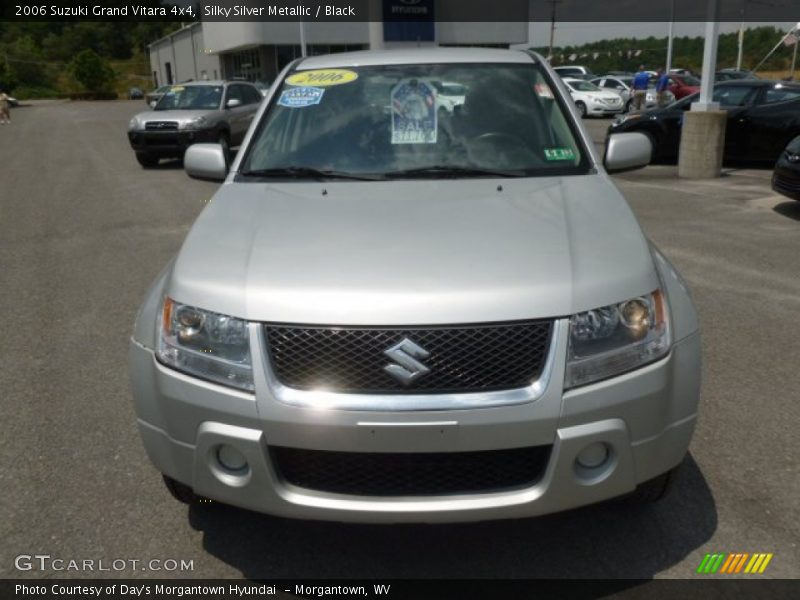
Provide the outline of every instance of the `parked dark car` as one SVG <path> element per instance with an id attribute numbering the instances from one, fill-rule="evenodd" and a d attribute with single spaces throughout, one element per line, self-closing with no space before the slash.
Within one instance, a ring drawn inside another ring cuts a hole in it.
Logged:
<path id="1" fill-rule="evenodd" d="M 779 157 L 774 169 L 772 181 L 772 188 L 777 192 L 795 200 L 800 200 L 800 137 L 796 137 L 788 144 L 783 153 Z"/>
<path id="2" fill-rule="evenodd" d="M 768 162 L 772 165 L 793 137 L 800 135 L 800 84 L 762 80 L 740 80 L 716 84 L 713 97 L 728 112 L 725 137 L 724 160 L 731 162 Z M 653 143 L 653 161 L 658 162 L 673 162 L 677 160 L 683 115 L 698 98 L 699 93 L 678 101 L 667 107 L 621 116 L 609 127 L 608 133 L 616 133 L 636 131 L 646 133 Z"/>
<path id="3" fill-rule="evenodd" d="M 756 75 L 748 71 L 744 71 L 733 69 L 724 69 L 715 73 L 715 82 L 720 82 L 736 80 L 759 79 Z"/>
<path id="4" fill-rule="evenodd" d="M 144 98 L 144 93 L 140 88 L 136 87 L 133 87 L 129 89 L 129 99 L 133 100 L 134 99 L 140 99 Z"/>

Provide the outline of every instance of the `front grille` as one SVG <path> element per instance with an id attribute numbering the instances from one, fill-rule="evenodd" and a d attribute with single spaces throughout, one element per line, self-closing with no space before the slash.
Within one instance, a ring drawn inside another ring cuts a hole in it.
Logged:
<path id="1" fill-rule="evenodd" d="M 800 179 L 793 179 L 782 176 L 776 173 L 773 177 L 772 183 L 774 188 L 779 191 L 796 195 L 800 193 Z"/>
<path id="2" fill-rule="evenodd" d="M 175 146 L 179 144 L 179 139 L 177 135 L 159 135 L 155 136 L 145 137 L 144 141 L 147 145 L 152 146 Z"/>
<path id="3" fill-rule="evenodd" d="M 280 382 L 289 387 L 299 389 L 324 389 L 336 392 L 359 393 L 417 393 L 485 391 L 525 387 L 538 379 L 544 366 L 550 342 L 552 321 L 526 321 L 500 324 L 414 328 L 351 328 L 266 325 L 265 329 L 273 371 Z M 409 384 L 403 384 L 383 369 L 396 362 L 384 352 L 406 339 L 430 353 L 422 358 L 415 358 L 430 371 L 417 377 Z"/>
<path id="4" fill-rule="evenodd" d="M 163 131 L 178 130 L 178 122 L 174 121 L 150 121 L 145 124 L 145 129 L 148 130 Z"/>
<path id="5" fill-rule="evenodd" d="M 332 493 L 365 496 L 420 496 L 481 493 L 529 487 L 539 481 L 546 467 L 550 451 L 550 445 L 506 450 L 442 453 L 357 453 L 307 450 L 283 447 L 271 447 L 272 461 L 284 481 L 301 488 Z"/>

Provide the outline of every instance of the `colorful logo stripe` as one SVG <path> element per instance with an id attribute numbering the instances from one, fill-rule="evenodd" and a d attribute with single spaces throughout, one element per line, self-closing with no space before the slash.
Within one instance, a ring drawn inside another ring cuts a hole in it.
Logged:
<path id="1" fill-rule="evenodd" d="M 740 573 L 751 574 L 762 574 L 773 557 L 773 553 L 715 553 L 711 554 L 706 554 L 697 569 L 697 574 L 736 574 Z"/>

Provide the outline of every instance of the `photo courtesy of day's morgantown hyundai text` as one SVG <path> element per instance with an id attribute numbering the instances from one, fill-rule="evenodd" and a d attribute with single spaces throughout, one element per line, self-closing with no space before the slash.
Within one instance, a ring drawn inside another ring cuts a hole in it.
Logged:
<path id="1" fill-rule="evenodd" d="M 139 429 L 146 451 L 175 497 L 187 503 L 203 498 L 285 517 L 362 522 L 447 522 L 523 517 L 550 513 L 630 494 L 642 501 L 660 499 L 686 453 L 696 422 L 700 383 L 700 343 L 696 313 L 682 277 L 645 235 L 608 173 L 644 167 L 650 160 L 651 145 L 644 133 L 611 134 L 603 160 L 598 156 L 566 88 L 542 57 L 532 52 L 471 48 L 361 51 L 297 59 L 284 69 L 261 104 L 230 168 L 220 144 L 191 144 L 183 161 L 190 176 L 225 181 L 192 227 L 181 248 L 147 293 L 130 343 L 130 367 Z"/>

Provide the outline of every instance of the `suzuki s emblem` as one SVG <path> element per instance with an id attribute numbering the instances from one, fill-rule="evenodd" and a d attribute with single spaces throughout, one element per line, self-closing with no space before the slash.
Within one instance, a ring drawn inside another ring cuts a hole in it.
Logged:
<path id="1" fill-rule="evenodd" d="M 428 357 L 430 353 L 409 339 L 405 338 L 400 342 L 384 351 L 384 354 L 394 361 L 394 362 L 384 367 L 384 371 L 405 385 L 409 385 L 430 371 L 428 367 L 417 359 L 424 359 Z"/>

